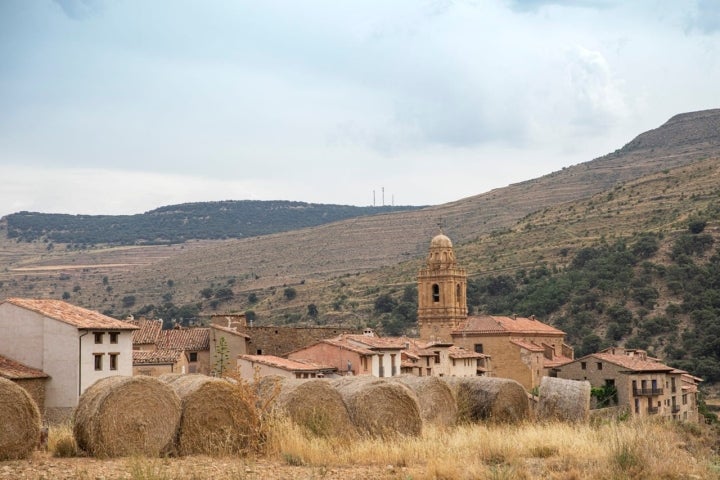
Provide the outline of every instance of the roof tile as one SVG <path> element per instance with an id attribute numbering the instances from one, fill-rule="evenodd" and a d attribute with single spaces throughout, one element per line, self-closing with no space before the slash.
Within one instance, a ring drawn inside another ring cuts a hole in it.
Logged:
<path id="1" fill-rule="evenodd" d="M 49 378 L 49 375 L 42 371 L 28 366 L 4 356 L 0 355 L 0 377 L 2 377 L 13 380 L 43 378 Z"/>
<path id="2" fill-rule="evenodd" d="M 3 303 L 11 304 L 21 308 L 33 311 L 42 315 L 76 327 L 80 329 L 127 330 L 134 330 L 138 328 L 135 325 L 109 317 L 98 312 L 73 305 L 60 300 L 48 299 L 36 299 L 8 298 Z"/>

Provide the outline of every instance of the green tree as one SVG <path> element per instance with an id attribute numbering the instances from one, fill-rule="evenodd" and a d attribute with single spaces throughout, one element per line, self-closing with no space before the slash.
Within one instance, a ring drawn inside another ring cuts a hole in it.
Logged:
<path id="1" fill-rule="evenodd" d="M 285 288 L 283 293 L 284 297 L 288 300 L 292 300 L 296 297 L 297 293 L 295 289 L 292 287 L 289 287 Z"/>
<path id="2" fill-rule="evenodd" d="M 313 303 L 312 303 L 307 306 L 308 314 L 310 317 L 315 318 L 318 316 L 318 310 L 317 306 Z"/>
<path id="3" fill-rule="evenodd" d="M 225 337 L 221 336 L 217 343 L 215 351 L 214 360 L 215 361 L 213 370 L 215 375 L 220 377 L 224 376 L 229 365 L 229 351 L 227 343 Z"/>

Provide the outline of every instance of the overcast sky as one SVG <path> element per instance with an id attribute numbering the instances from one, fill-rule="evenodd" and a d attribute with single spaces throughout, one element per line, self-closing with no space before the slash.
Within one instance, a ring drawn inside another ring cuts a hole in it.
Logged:
<path id="1" fill-rule="evenodd" d="M 174 203 L 230 199 L 283 199 L 361 205 L 380 204 L 382 186 L 387 204 L 440 204 L 535 177 L 606 154 L 678 113 L 720 107 L 720 2 L 713 0 L 555 0 L 438 0 L 286 1 L 0 0 L 0 216 L 22 210 L 60 213 L 131 214 Z"/>

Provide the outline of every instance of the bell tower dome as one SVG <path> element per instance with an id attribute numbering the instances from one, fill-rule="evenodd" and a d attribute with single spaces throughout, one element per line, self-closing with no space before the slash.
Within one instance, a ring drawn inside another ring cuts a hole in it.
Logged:
<path id="1" fill-rule="evenodd" d="M 464 268 L 458 267 L 455 257 L 451 240 L 441 232 L 431 240 L 429 252 L 425 267 L 418 272 L 418 322 L 420 338 L 426 340 L 435 340 L 452 341 L 450 332 L 467 319 L 467 304 L 466 300 L 467 280 L 467 274 Z"/>

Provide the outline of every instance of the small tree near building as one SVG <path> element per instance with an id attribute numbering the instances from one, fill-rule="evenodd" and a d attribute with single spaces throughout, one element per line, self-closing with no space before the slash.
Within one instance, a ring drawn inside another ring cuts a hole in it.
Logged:
<path id="1" fill-rule="evenodd" d="M 226 375 L 229 364 L 229 359 L 228 346 L 224 336 L 218 340 L 216 348 L 214 358 L 214 362 L 215 360 L 213 371 L 216 376 L 221 377 Z"/>

